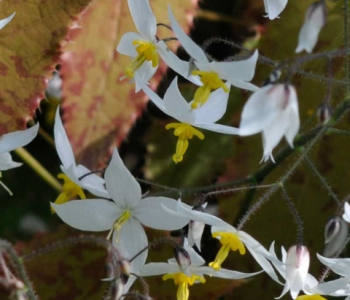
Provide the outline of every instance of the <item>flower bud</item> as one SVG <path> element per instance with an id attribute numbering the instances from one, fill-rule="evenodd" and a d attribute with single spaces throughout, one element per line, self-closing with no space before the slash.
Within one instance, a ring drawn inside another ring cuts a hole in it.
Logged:
<path id="1" fill-rule="evenodd" d="M 348 233 L 348 227 L 345 221 L 339 217 L 335 217 L 328 221 L 325 227 L 325 247 L 323 251 L 323 256 L 327 257 L 331 257 L 337 254 L 337 252 L 341 250 L 343 247 L 346 241 Z"/>
<path id="2" fill-rule="evenodd" d="M 181 271 L 187 275 L 189 275 L 190 277 L 191 274 L 189 270 L 189 266 L 191 265 L 191 259 L 189 254 L 183 247 L 179 246 L 177 246 L 174 250 L 174 255 L 177 262 Z"/>
<path id="3" fill-rule="evenodd" d="M 317 114 L 318 119 L 321 124 L 325 124 L 331 119 L 332 115 L 332 110 L 331 106 L 325 103 L 323 103 L 318 107 Z"/>
<path id="4" fill-rule="evenodd" d="M 277 69 L 274 70 L 274 71 L 270 73 L 269 77 L 263 82 L 262 86 L 265 86 L 269 84 L 273 84 L 277 82 L 280 77 L 282 73 L 281 70 Z"/>

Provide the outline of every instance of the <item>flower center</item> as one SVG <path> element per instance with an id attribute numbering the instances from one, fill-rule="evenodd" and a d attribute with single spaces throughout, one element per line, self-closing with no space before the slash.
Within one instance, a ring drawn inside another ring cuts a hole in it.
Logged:
<path id="1" fill-rule="evenodd" d="M 221 269 L 221 265 L 223 262 L 227 257 L 230 250 L 234 251 L 239 250 L 240 254 L 243 255 L 246 253 L 245 247 L 243 243 L 239 238 L 237 234 L 228 232 L 215 232 L 211 235 L 215 238 L 220 237 L 220 242 L 222 245 L 214 261 L 208 264 L 211 267 L 216 271 L 217 271 Z"/>
<path id="2" fill-rule="evenodd" d="M 174 153 L 173 157 L 173 161 L 176 163 L 180 162 L 183 160 L 183 156 L 185 153 L 188 147 L 188 140 L 193 138 L 193 136 L 197 136 L 198 138 L 202 140 L 204 139 L 204 135 L 198 130 L 194 128 L 190 125 L 185 123 L 168 123 L 165 128 L 168 130 L 169 129 L 174 128 L 174 135 L 179 137 L 178 138 L 175 155 Z"/>
<path id="3" fill-rule="evenodd" d="M 193 75 L 197 75 L 201 76 L 201 82 L 204 84 L 196 90 L 194 97 L 194 100 L 191 105 L 192 109 L 195 109 L 205 104 L 207 101 L 209 97 L 211 92 L 219 88 L 222 88 L 227 94 L 229 90 L 225 84 L 220 78 L 217 73 L 213 72 L 209 72 L 197 70 L 196 70 L 192 72 Z"/>
<path id="4" fill-rule="evenodd" d="M 109 240 L 113 232 L 115 231 L 117 232 L 116 239 L 116 243 L 118 243 L 119 233 L 123 225 L 129 220 L 131 216 L 131 212 L 128 210 L 127 210 L 122 213 L 122 214 L 115 222 L 112 227 L 107 237 L 107 240 Z"/>
<path id="5" fill-rule="evenodd" d="M 134 77 L 135 73 L 142 65 L 145 61 L 151 61 L 152 63 L 152 67 L 154 68 L 158 66 L 158 54 L 156 50 L 156 46 L 152 43 L 140 40 L 134 40 L 132 45 L 136 46 L 136 50 L 138 54 L 132 61 L 130 65 L 126 68 L 125 73 L 126 76 L 132 79 Z"/>
<path id="6" fill-rule="evenodd" d="M 327 299 L 323 297 L 318 294 L 313 294 L 315 295 L 305 295 L 299 296 L 295 299 L 298 300 L 327 300 Z"/>
<path id="7" fill-rule="evenodd" d="M 66 174 L 60 173 L 57 177 L 64 180 L 62 191 L 57 198 L 54 203 L 57 204 L 63 204 L 74 198 L 78 196 L 82 199 L 86 199 L 86 197 L 82 189 L 82 188 L 72 181 L 70 179 Z M 51 206 L 51 212 L 54 213 L 56 212 L 54 210 Z"/>
<path id="8" fill-rule="evenodd" d="M 183 273 L 175 273 L 173 274 L 167 274 L 162 277 L 163 280 L 172 279 L 174 280 L 175 285 L 178 285 L 177 296 L 177 300 L 188 300 L 189 296 L 189 292 L 188 285 L 192 286 L 196 281 L 202 282 L 200 283 L 205 283 L 205 279 L 203 276 L 195 275 L 188 276 Z"/>

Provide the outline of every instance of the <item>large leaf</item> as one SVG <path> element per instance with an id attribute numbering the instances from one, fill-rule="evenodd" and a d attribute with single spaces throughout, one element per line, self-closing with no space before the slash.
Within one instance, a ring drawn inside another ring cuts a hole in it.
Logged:
<path id="1" fill-rule="evenodd" d="M 112 150 L 115 144 L 120 144 L 124 139 L 137 118 L 141 113 L 147 101 L 142 92 L 137 94 L 134 93 L 134 85 L 129 83 L 128 80 L 120 81 L 125 69 L 130 63 L 130 58 L 117 53 L 115 49 L 123 34 L 130 31 L 136 31 L 129 10 L 127 2 L 118 0 L 108 1 L 95 0 L 91 4 L 79 22 L 80 27 L 71 32 L 71 37 L 74 43 L 68 44 L 64 49 L 64 53 L 62 57 L 62 74 L 64 79 L 63 88 L 65 125 L 71 142 L 79 161 L 91 168 L 95 168 L 104 161 L 108 152 Z M 178 2 L 174 8 L 179 18 L 184 25 L 194 13 L 194 1 L 183 0 Z M 167 23 L 167 3 L 161 0 L 151 1 L 158 22 Z M 161 72 L 151 81 L 155 86 L 161 78 Z"/>
<path id="2" fill-rule="evenodd" d="M 39 0 L 27 1 L 6 0 L 0 3 L 1 19 L 15 12 L 16 14 L 12 21 L 0 31 L 0 74 L 1 78 L 0 85 L 0 117 L 1 121 L 0 134 L 24 128 L 27 122 L 33 115 L 43 97 L 46 84 L 45 80 L 50 76 L 53 69 L 59 58 L 61 45 L 67 34 L 68 28 L 75 19 L 78 14 L 91 0 L 65 0 L 61 1 L 49 0 L 43 1 Z"/>

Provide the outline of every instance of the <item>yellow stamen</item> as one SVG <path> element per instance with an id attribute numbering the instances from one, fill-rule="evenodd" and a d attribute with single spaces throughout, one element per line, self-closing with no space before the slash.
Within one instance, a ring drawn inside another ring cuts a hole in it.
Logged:
<path id="1" fill-rule="evenodd" d="M 122 213 L 122 214 L 115 222 L 108 235 L 107 238 L 109 240 L 111 236 L 114 231 L 117 231 L 116 239 L 116 243 L 118 243 L 119 233 L 123 225 L 130 219 L 131 215 L 130 211 L 128 210 L 127 210 Z"/>
<path id="2" fill-rule="evenodd" d="M 222 245 L 214 261 L 210 263 L 209 262 L 209 266 L 213 268 L 216 272 L 217 271 L 221 269 L 221 265 L 223 262 L 227 257 L 230 250 L 234 251 L 239 250 L 240 254 L 243 255 L 246 253 L 245 247 L 242 241 L 240 240 L 238 235 L 234 233 L 226 232 L 215 232 L 211 235 L 215 238 L 220 237 L 220 242 Z"/>
<path id="3" fill-rule="evenodd" d="M 204 135 L 198 130 L 194 128 L 190 125 L 185 123 L 168 123 L 165 128 L 168 130 L 169 129 L 174 128 L 174 135 L 179 137 L 178 138 L 175 155 L 174 153 L 173 157 L 173 161 L 176 163 L 180 162 L 183 160 L 183 156 L 185 153 L 188 147 L 188 140 L 193 138 L 193 136 L 197 136 L 198 138 L 202 140 L 204 139 Z"/>
<path id="4" fill-rule="evenodd" d="M 77 185 L 77 184 L 70 180 L 68 176 L 62 173 L 61 173 L 56 176 L 60 179 L 63 179 L 64 183 L 63 182 L 62 190 L 58 197 L 57 198 L 54 203 L 60 205 L 58 204 L 63 204 L 67 202 L 73 198 L 75 198 L 78 196 L 82 199 L 86 199 L 86 197 L 81 187 Z M 54 210 L 51 206 L 51 212 L 54 213 L 56 212 Z"/>
<path id="5" fill-rule="evenodd" d="M 298 300 L 327 300 L 327 299 L 323 297 L 318 294 L 313 294 L 315 295 L 305 295 L 299 296 L 295 299 Z"/>
<path id="6" fill-rule="evenodd" d="M 136 46 L 136 50 L 138 54 L 132 61 L 130 65 L 126 68 L 125 73 L 126 76 L 132 79 L 134 77 L 135 73 L 142 65 L 145 61 L 150 61 L 152 62 L 152 66 L 153 68 L 157 67 L 159 62 L 158 59 L 158 54 L 156 48 L 156 46 L 152 43 L 140 40 L 134 40 L 132 45 Z"/>
<path id="7" fill-rule="evenodd" d="M 172 279 L 174 280 L 175 285 L 178 285 L 177 296 L 177 300 L 188 300 L 189 296 L 189 292 L 188 285 L 192 286 L 196 281 L 202 282 L 200 283 L 205 283 L 205 278 L 201 276 L 197 275 L 194 275 L 188 276 L 183 273 L 175 273 L 173 274 L 167 274 L 162 277 L 163 280 Z"/>
<path id="8" fill-rule="evenodd" d="M 225 84 L 220 78 L 217 73 L 213 72 L 209 72 L 205 71 L 196 70 L 192 72 L 192 75 L 197 75 L 201 76 L 201 82 L 204 84 L 196 90 L 194 97 L 194 100 L 191 105 L 192 109 L 195 109 L 205 104 L 207 101 L 209 97 L 211 92 L 219 88 L 221 88 L 228 94 L 229 90 Z"/>

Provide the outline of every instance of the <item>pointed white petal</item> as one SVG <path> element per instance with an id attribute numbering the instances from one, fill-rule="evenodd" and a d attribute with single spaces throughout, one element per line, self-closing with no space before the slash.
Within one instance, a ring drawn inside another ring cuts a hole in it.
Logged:
<path id="1" fill-rule="evenodd" d="M 195 115 L 191 109 L 190 105 L 183 97 L 178 87 L 177 80 L 176 76 L 167 90 L 164 96 L 164 103 L 167 114 L 183 123 L 192 124 L 195 120 Z"/>
<path id="2" fill-rule="evenodd" d="M 152 62 L 150 61 L 145 61 L 135 73 L 135 79 L 137 75 L 137 80 L 135 80 L 135 88 L 135 93 L 139 92 L 141 89 L 139 82 L 143 82 L 147 84 L 148 82 L 153 76 L 157 70 L 158 69 L 158 65 L 155 67 L 152 66 Z"/>
<path id="3" fill-rule="evenodd" d="M 259 55 L 256 49 L 252 56 L 246 60 L 227 62 L 211 62 L 212 69 L 218 73 L 220 78 L 230 81 L 232 80 L 239 79 L 245 81 L 250 81 L 254 77 L 256 65 Z"/>
<path id="4" fill-rule="evenodd" d="M 263 272 L 264 271 L 261 271 L 253 273 L 246 273 L 235 271 L 228 270 L 226 269 L 222 269 L 219 271 L 214 271 L 211 267 L 207 267 L 206 266 L 202 267 L 199 267 L 197 268 L 200 273 L 215 277 L 227 279 L 241 279 L 251 277 L 259 274 Z"/>
<path id="5" fill-rule="evenodd" d="M 229 83 L 233 86 L 246 90 L 252 91 L 254 92 L 259 90 L 260 88 L 253 84 L 252 83 L 237 79 L 231 79 L 231 80 L 227 82 Z"/>
<path id="6" fill-rule="evenodd" d="M 285 268 L 285 264 L 279 260 L 275 252 L 274 247 L 275 242 L 273 241 L 270 247 L 269 252 L 271 256 L 269 259 L 282 277 L 285 279 L 286 275 Z"/>
<path id="7" fill-rule="evenodd" d="M 118 206 L 130 209 L 136 206 L 139 202 L 141 198 L 141 189 L 139 184 L 129 171 L 125 166 L 119 155 L 117 148 L 116 147 L 113 153 L 112 158 L 106 170 L 105 175 L 106 186 L 109 193 L 112 198 Z"/>
<path id="8" fill-rule="evenodd" d="M 350 223 L 350 206 L 348 202 L 345 202 L 344 209 L 344 214 L 342 216 L 345 221 L 349 223 Z"/>
<path id="9" fill-rule="evenodd" d="M 22 163 L 15 162 L 13 161 L 10 153 L 8 152 L 3 152 L 5 153 L 0 153 L 0 171 L 4 171 L 10 169 L 18 167 L 22 165 Z"/>
<path id="10" fill-rule="evenodd" d="M 196 127 L 204 129 L 215 132 L 233 135 L 238 135 L 240 132 L 239 128 L 237 128 L 225 125 L 217 124 L 195 124 Z"/>
<path id="11" fill-rule="evenodd" d="M 114 223 L 120 216 L 122 212 L 113 202 L 105 200 L 99 199 L 92 200 L 88 199 L 84 200 L 78 200 L 70 201 L 64 204 L 58 205 L 51 203 L 51 205 L 54 209 L 58 216 L 66 223 L 70 226 L 80 230 L 89 231 L 103 231 L 111 229 Z"/>
<path id="12" fill-rule="evenodd" d="M 133 44 L 134 41 L 137 40 L 144 40 L 144 37 L 138 33 L 132 32 L 128 32 L 123 35 L 116 49 L 119 53 L 133 57 L 136 57 L 138 53 L 137 54 L 136 48 Z"/>
<path id="13" fill-rule="evenodd" d="M 157 24 L 156 19 L 152 11 L 148 0 L 128 0 L 129 9 L 136 27 L 139 32 L 146 38 L 150 41 L 155 40 L 155 36 L 157 29 Z"/>
<path id="14" fill-rule="evenodd" d="M 183 247 L 188 253 L 190 257 L 191 263 L 191 269 L 196 269 L 196 268 L 205 264 L 205 260 L 193 249 L 189 243 L 187 238 L 185 238 Z"/>
<path id="15" fill-rule="evenodd" d="M 288 115 L 286 117 L 288 121 L 288 125 L 284 134 L 287 141 L 290 146 L 293 147 L 293 141 L 299 130 L 300 124 L 299 114 L 294 112 L 295 111 L 289 111 Z"/>
<path id="16" fill-rule="evenodd" d="M 350 258 L 341 258 L 333 259 L 324 257 L 318 254 L 317 255 L 318 259 L 322 262 L 321 263 L 325 265 L 331 269 L 336 273 L 339 275 L 349 277 L 350 275 Z"/>
<path id="17" fill-rule="evenodd" d="M 144 266 L 141 270 L 140 276 L 153 276 L 165 274 L 170 274 L 180 272 L 180 270 L 178 266 L 174 264 L 175 265 L 167 263 L 160 262 L 158 263 L 151 263 L 144 265 Z"/>
<path id="18" fill-rule="evenodd" d="M 171 27 L 176 36 L 183 47 L 189 55 L 197 61 L 209 64 L 209 60 L 204 52 L 182 29 L 174 16 L 170 6 L 169 5 L 168 10 L 168 11 Z"/>
<path id="19" fill-rule="evenodd" d="M 9 23 L 15 15 L 15 11 L 13 14 L 8 17 L 4 19 L 0 20 L 0 29 L 1 29 Z"/>
<path id="20" fill-rule="evenodd" d="M 265 8 L 266 13 L 267 13 L 270 20 L 272 20 L 278 17 L 281 12 L 283 11 L 287 4 L 288 0 L 264 0 Z"/>
<path id="21" fill-rule="evenodd" d="M 167 114 L 165 107 L 164 102 L 158 95 L 158 94 L 153 91 L 147 84 L 146 82 L 139 80 L 140 79 L 136 76 L 135 75 L 135 80 L 140 86 L 143 91 L 158 108 L 162 111 Z"/>
<path id="22" fill-rule="evenodd" d="M 338 279 L 322 283 L 314 287 L 313 292 L 314 293 L 320 294 L 323 295 L 329 295 L 345 287 L 349 282 L 349 278 L 340 278 Z"/>
<path id="23" fill-rule="evenodd" d="M 76 166 L 76 164 L 72 148 L 71 146 L 65 130 L 62 123 L 59 110 L 61 110 L 59 106 L 56 111 L 55 121 L 54 128 L 54 137 L 56 148 L 58 154 L 62 164 L 65 168 L 69 168 L 72 165 Z"/>
<path id="24" fill-rule="evenodd" d="M 201 251 L 201 240 L 202 236 L 205 226 L 205 224 L 201 222 L 195 221 L 191 221 L 189 222 L 188 237 L 188 241 L 191 246 L 196 245 L 199 251 Z"/>
<path id="25" fill-rule="evenodd" d="M 194 125 L 198 123 L 201 124 L 208 124 L 217 122 L 223 116 L 227 109 L 227 105 L 229 94 L 229 92 L 226 93 L 222 88 L 220 88 L 211 93 L 206 103 L 202 106 L 197 109 L 193 110 L 193 112 L 195 119 Z M 226 85 L 229 91 L 230 89 L 229 85 Z"/>
<path id="26" fill-rule="evenodd" d="M 160 230 L 176 230 L 182 228 L 189 222 L 185 219 L 175 216 L 164 211 L 162 205 L 172 210 L 176 210 L 177 202 L 173 199 L 168 198 L 164 197 L 148 197 L 141 200 L 137 207 L 133 210 L 133 214 L 136 219 L 144 225 L 148 227 Z"/>

